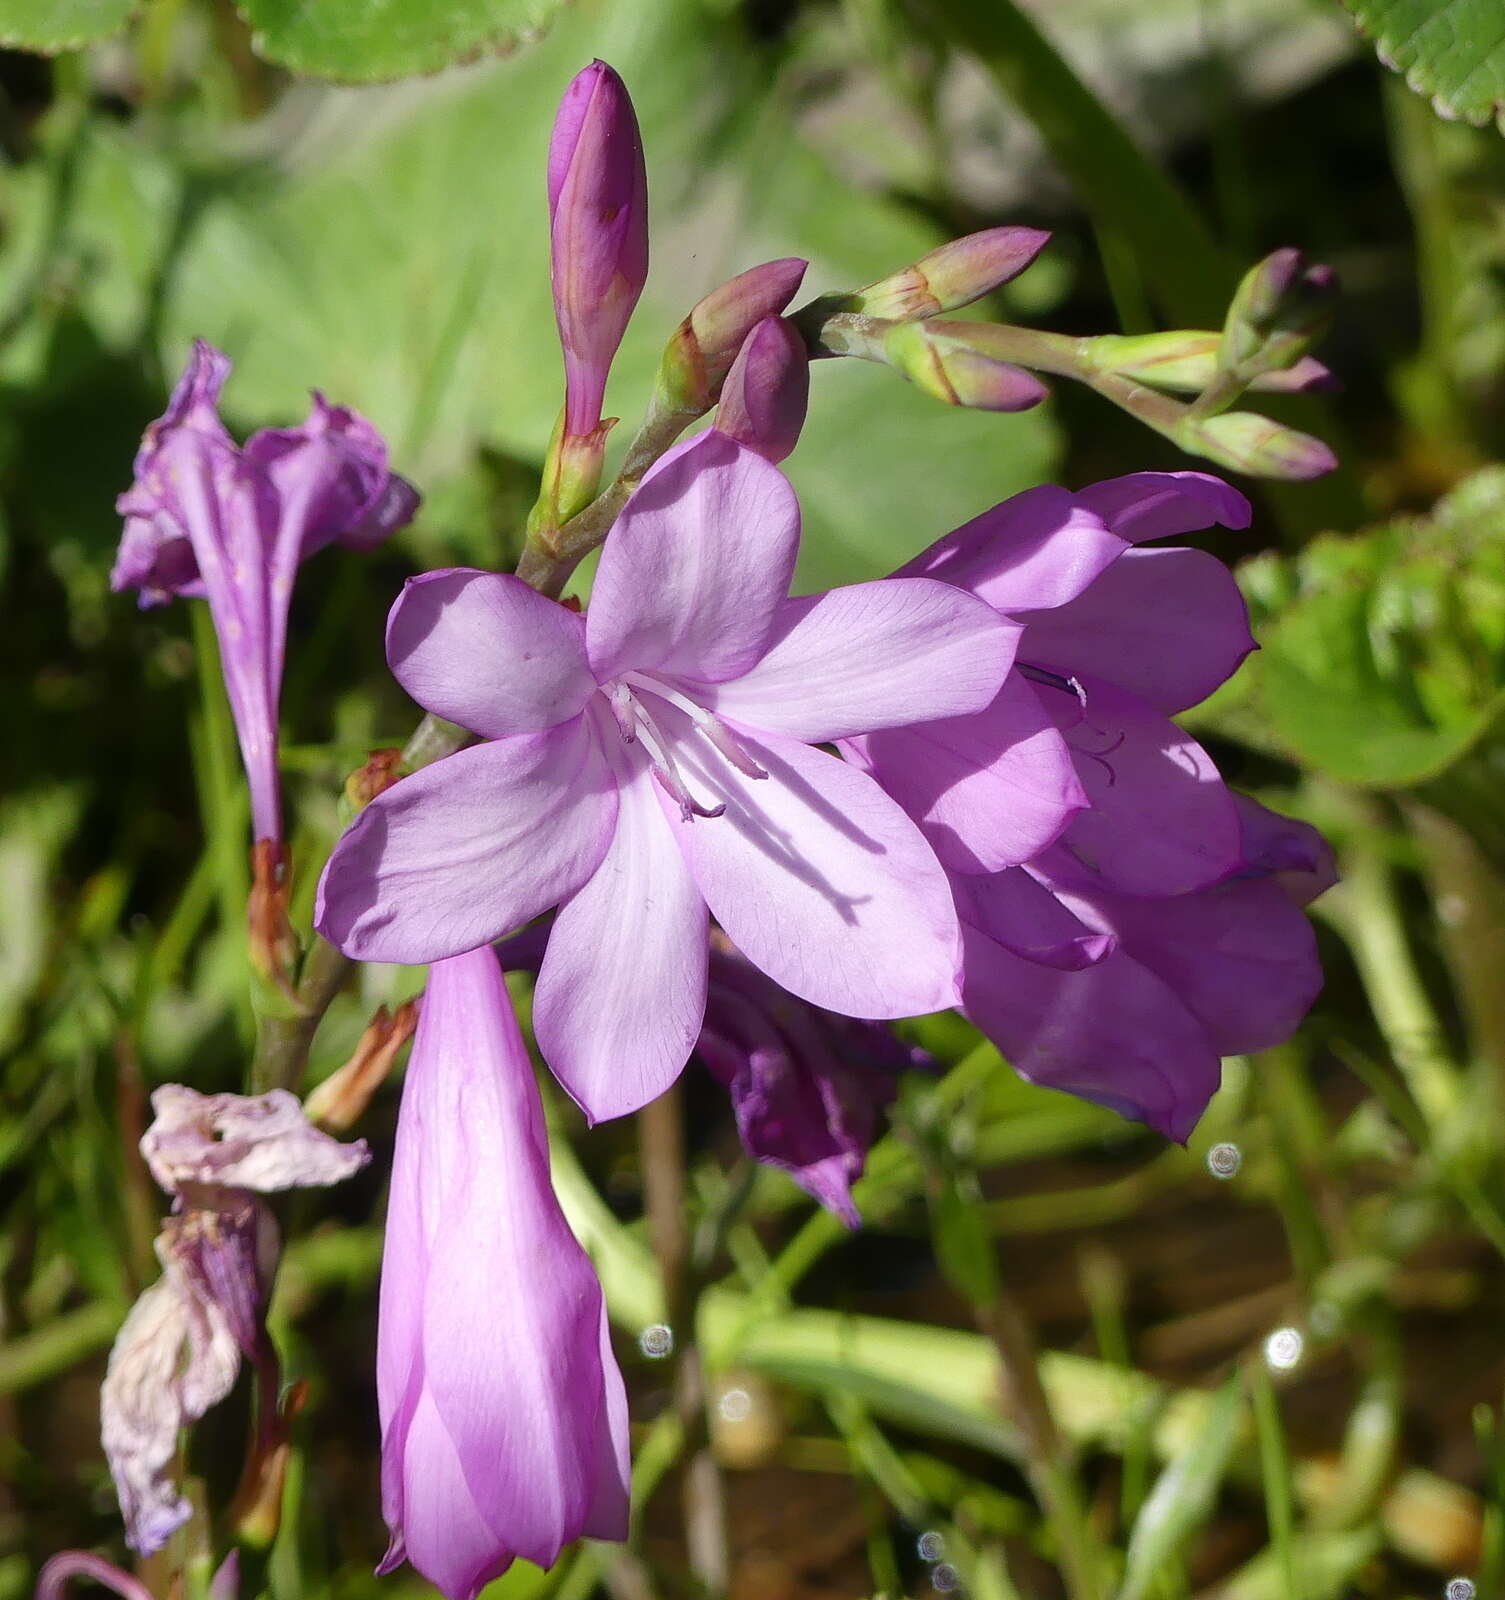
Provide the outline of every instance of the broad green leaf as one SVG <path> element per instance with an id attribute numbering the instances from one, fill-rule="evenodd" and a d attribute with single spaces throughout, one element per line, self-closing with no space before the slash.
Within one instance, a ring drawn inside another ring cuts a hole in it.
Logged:
<path id="1" fill-rule="evenodd" d="M 1343 0 L 1363 33 L 1371 39 L 1383 63 L 1405 76 L 1410 88 L 1430 98 L 1439 114 L 1480 125 L 1500 118 L 1505 105 L 1505 23 L 1498 0 Z"/>
<path id="2" fill-rule="evenodd" d="M 1123 1584 L 1116 1600 L 1143 1600 L 1152 1590 L 1167 1561 L 1177 1553 L 1186 1538 L 1207 1520 L 1239 1439 L 1243 1400 L 1242 1379 L 1236 1374 L 1219 1390 L 1190 1445 L 1164 1468 L 1136 1520 L 1129 1543 Z"/>
<path id="3" fill-rule="evenodd" d="M 138 8 L 141 0 L 0 0 L 0 46 L 42 52 L 50 54 L 76 48 L 106 38 L 120 29 Z"/>
<path id="4" fill-rule="evenodd" d="M 299 73 L 348 82 L 370 82 L 433 72 L 481 53 L 505 50 L 527 41 L 549 22 L 564 0 L 317 0 L 238 0 L 239 8 L 252 29 L 255 49 L 268 60 Z"/>
<path id="5" fill-rule="evenodd" d="M 1323 535 L 1293 559 L 1266 555 L 1247 565 L 1241 574 L 1264 649 L 1248 665 L 1252 693 L 1278 743 L 1299 760 L 1331 776 L 1375 787 L 1408 787 L 1439 775 L 1477 745 L 1505 713 L 1505 468 L 1477 474 L 1439 504 L 1431 518 L 1401 520 L 1349 536 Z"/>

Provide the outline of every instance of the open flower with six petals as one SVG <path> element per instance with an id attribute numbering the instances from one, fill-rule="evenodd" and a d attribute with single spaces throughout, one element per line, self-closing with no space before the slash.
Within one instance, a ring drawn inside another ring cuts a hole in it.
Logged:
<path id="1" fill-rule="evenodd" d="M 432 572 L 409 582 L 388 620 L 388 657 L 395 675 L 419 703 L 486 741 L 419 771 L 373 801 L 341 841 L 320 884 L 318 927 L 354 958 L 421 964 L 476 948 L 559 906 L 538 981 L 533 1018 L 540 1046 L 555 1074 L 594 1120 L 629 1113 L 657 1095 L 680 1073 L 700 1031 L 705 1002 L 708 913 L 748 958 L 793 994 L 840 1014 L 880 1019 L 935 1011 L 956 1003 L 960 933 L 946 877 L 918 827 L 868 775 L 816 746 L 881 729 L 967 714 L 992 702 L 1012 662 L 1014 630 L 978 599 L 929 578 L 889 579 L 788 599 L 800 528 L 794 492 L 776 467 L 713 429 L 665 456 L 631 499 L 606 543 L 585 618 L 505 575 L 459 570 Z"/>

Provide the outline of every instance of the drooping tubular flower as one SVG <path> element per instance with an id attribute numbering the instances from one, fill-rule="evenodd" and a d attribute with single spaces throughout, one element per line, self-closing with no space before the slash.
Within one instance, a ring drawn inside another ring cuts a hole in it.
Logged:
<path id="1" fill-rule="evenodd" d="M 277 709 L 284 661 L 288 612 L 296 569 L 303 559 L 332 542 L 368 550 L 411 519 L 419 500 L 411 485 L 388 468 L 385 444 L 371 424 L 349 409 L 329 405 L 316 391 L 309 419 L 298 428 L 261 430 L 238 448 L 218 416 L 219 394 L 230 371 L 229 359 L 200 339 L 163 415 L 149 426 L 136 459 L 134 483 L 117 503 L 126 523 L 111 580 L 112 589 L 136 588 L 143 607 L 164 603 L 176 595 L 206 597 L 220 644 L 226 683 L 250 789 L 254 838 L 280 844 L 283 836 L 277 763 Z"/>
<path id="2" fill-rule="evenodd" d="M 927 1052 L 899 1041 L 887 1024 L 836 1015 L 795 998 L 763 974 L 713 931 L 706 1015 L 696 1050 L 706 1067 L 728 1091 L 743 1147 L 757 1160 L 785 1171 L 810 1195 L 854 1229 L 861 1221 L 850 1188 L 862 1174 L 868 1152 L 879 1132 L 881 1110 L 896 1097 L 902 1072 L 934 1067 Z"/>
<path id="3" fill-rule="evenodd" d="M 1060 844 L 1026 867 L 987 876 L 953 875 L 966 946 L 963 1004 L 967 1014 L 1026 1078 L 1107 1105 L 1178 1140 L 1186 1140 L 1219 1084 L 1221 1057 L 1271 1047 L 1289 1038 L 1319 992 L 1322 980 L 1311 924 L 1300 909 L 1335 881 L 1331 851 L 1316 830 L 1236 795 L 1240 834 L 1239 859 L 1218 883 L 1184 894 L 1153 898 L 1108 891 Z"/>
<path id="4" fill-rule="evenodd" d="M 547 1568 L 575 1538 L 622 1539 L 627 1531 L 629 1462 L 625 1389 L 612 1352 L 602 1292 L 588 1257 L 571 1232 L 553 1192 L 541 1098 L 495 954 L 485 948 L 432 965 L 401 1103 L 381 1277 L 378 1341 L 383 1513 L 392 1537 L 383 1572 L 407 1560 L 452 1600 L 470 1600 L 519 1556 Z"/>
<path id="5" fill-rule="evenodd" d="M 101 1394 L 102 1441 L 125 1521 L 127 1544 L 143 1556 L 159 1549 L 191 1513 L 172 1478 L 181 1431 L 230 1393 L 244 1356 L 252 1362 L 275 1403 L 278 1367 L 264 1321 L 280 1249 L 276 1222 L 261 1196 L 295 1187 L 332 1185 L 356 1173 L 369 1159 L 364 1141 L 343 1145 L 311 1126 L 295 1096 L 282 1090 L 251 1098 L 230 1094 L 207 1096 L 171 1083 L 153 1091 L 154 1121 L 142 1140 L 142 1152 L 157 1183 L 175 1199 L 156 1242 L 164 1276 L 142 1293 L 116 1338 Z"/>
<path id="6" fill-rule="evenodd" d="M 321 884 L 316 924 L 354 958 L 419 963 L 474 949 L 560 906 L 539 977 L 533 1020 L 543 1053 L 564 1086 L 595 1120 L 637 1110 L 678 1076 L 700 1031 L 706 992 L 707 908 L 745 956 L 794 994 L 841 1014 L 877 1018 L 922 1014 L 954 1004 L 959 935 L 946 878 L 914 823 L 869 777 L 815 745 L 879 728 L 961 714 L 991 702 L 1010 663 L 1012 631 L 984 603 L 931 579 L 880 580 L 794 601 L 786 598 L 798 540 L 798 504 L 781 472 L 713 429 L 666 455 L 634 495 L 606 541 L 586 618 L 503 575 L 441 570 L 409 582 L 388 620 L 391 669 L 419 703 L 487 740 L 407 777 L 367 806 L 335 850 Z"/>
<path id="7" fill-rule="evenodd" d="M 964 873 L 992 872 L 1032 860 L 1056 841 L 1107 889 L 1131 894 L 1180 895 L 1222 880 L 1240 861 L 1240 834 L 1236 804 L 1206 753 L 1169 715 L 1200 701 L 1230 675 L 1253 646 L 1246 608 L 1231 573 L 1213 557 L 1190 548 L 1138 549 L 1139 544 L 1220 523 L 1247 526 L 1249 505 L 1235 490 L 1208 474 L 1139 473 L 1072 492 L 1046 485 L 1014 497 L 937 542 L 900 572 L 955 583 L 993 606 L 1016 630 L 1016 664 L 1001 692 L 982 713 L 922 727 L 882 732 L 844 747 L 920 822 L 946 866 Z"/>

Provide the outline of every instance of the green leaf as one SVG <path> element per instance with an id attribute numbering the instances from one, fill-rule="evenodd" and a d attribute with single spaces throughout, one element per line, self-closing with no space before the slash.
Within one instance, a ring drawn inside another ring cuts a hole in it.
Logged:
<path id="1" fill-rule="evenodd" d="M 1500 122 L 1505 106 L 1505 21 L 1498 0 L 1343 0 L 1363 33 L 1371 39 L 1382 62 L 1403 75 L 1411 89 L 1430 98 L 1439 115 L 1482 125 L 1493 119 Z"/>
<path id="2" fill-rule="evenodd" d="M 988 1218 L 973 1175 L 948 1171 L 938 1175 L 931 1198 L 932 1237 L 940 1270 L 952 1287 L 976 1307 L 985 1308 L 996 1303 L 1000 1289 L 996 1248 L 988 1227 Z"/>
<path id="3" fill-rule="evenodd" d="M 1505 713 L 1505 468 L 1477 474 L 1439 504 L 1430 519 L 1405 519 L 1349 536 L 1323 535 L 1293 559 L 1267 555 L 1247 564 L 1240 575 L 1264 649 L 1248 664 L 1253 692 L 1277 742 L 1299 760 L 1331 776 L 1372 787 L 1408 787 L 1440 775 L 1480 743 Z"/>
<path id="4" fill-rule="evenodd" d="M 346 82 L 370 82 L 432 72 L 483 52 L 508 50 L 538 33 L 559 9 L 564 0 L 318 0 L 239 0 L 240 10 L 252 28 L 255 50 L 267 59 L 296 72 Z"/>
<path id="5" fill-rule="evenodd" d="M 53 54 L 85 45 L 106 38 L 123 27 L 138 7 L 139 0 L 4 0 L 0 7 L 0 46 Z"/>
<path id="6" fill-rule="evenodd" d="M 1173 1458 L 1158 1478 L 1135 1523 L 1128 1547 L 1124 1580 L 1116 1600 L 1143 1600 L 1187 1537 L 1207 1519 L 1241 1433 L 1239 1422 L 1243 1403 L 1242 1380 L 1236 1373 L 1217 1394 L 1200 1428 L 1185 1450 Z"/>

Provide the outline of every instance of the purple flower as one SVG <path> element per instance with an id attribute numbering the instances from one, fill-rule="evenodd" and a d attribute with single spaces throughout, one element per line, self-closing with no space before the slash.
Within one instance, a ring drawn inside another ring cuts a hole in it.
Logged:
<path id="1" fill-rule="evenodd" d="M 321 882 L 317 926 L 356 959 L 420 963 L 474 949 L 560 905 L 539 978 L 533 1021 L 545 1059 L 593 1119 L 635 1111 L 675 1079 L 699 1035 L 705 999 L 707 908 L 746 956 L 791 992 L 841 1014 L 881 1018 L 939 1010 L 956 1002 L 957 925 L 945 877 L 917 827 L 868 776 L 813 746 L 877 728 L 959 714 L 990 702 L 1009 663 L 1011 631 L 981 602 L 929 579 L 882 580 L 791 601 L 786 596 L 798 542 L 798 507 L 786 479 L 757 455 L 711 429 L 665 456 L 628 504 L 605 545 L 586 618 L 505 576 L 467 571 L 433 572 L 410 582 L 388 620 L 388 661 L 415 700 L 488 740 L 405 778 L 365 808 L 337 847 Z"/>
<path id="2" fill-rule="evenodd" d="M 696 1050 L 708 1069 L 729 1091 L 742 1144 L 755 1159 L 786 1171 L 810 1195 L 854 1228 L 861 1222 L 850 1193 L 879 1130 L 879 1112 L 895 1098 L 901 1073 L 934 1065 L 925 1051 L 902 1044 L 885 1024 L 835 1015 L 791 996 L 713 934 L 706 1015 Z"/>
<path id="3" fill-rule="evenodd" d="M 170 1476 L 178 1458 L 178 1434 L 231 1391 L 244 1355 L 255 1364 L 271 1401 L 275 1402 L 278 1366 L 263 1321 L 279 1252 L 277 1224 L 259 1196 L 296 1187 L 334 1184 L 357 1172 L 369 1159 L 364 1141 L 344 1146 L 310 1125 L 296 1097 L 282 1090 L 251 1098 L 228 1094 L 207 1097 L 180 1085 L 164 1085 L 151 1096 L 155 1117 L 140 1146 L 155 1180 L 176 1200 L 156 1242 L 164 1276 L 142 1293 L 116 1338 L 101 1395 L 102 1440 L 133 1550 L 146 1555 L 160 1548 L 191 1512 Z"/>
<path id="4" fill-rule="evenodd" d="M 1134 547 L 1218 522 L 1239 528 L 1249 521 L 1248 502 L 1215 477 L 1185 472 L 1134 474 L 1076 492 L 1045 486 L 1017 495 L 939 541 L 899 573 L 945 580 L 980 596 L 1016 629 L 1017 665 L 992 703 L 979 714 L 877 734 L 844 747 L 920 822 L 945 865 L 959 872 L 993 872 L 1031 860 L 1056 841 L 1106 889 L 1133 894 L 1181 894 L 1217 882 L 1236 867 L 1240 847 L 1236 805 L 1206 752 L 1168 717 L 1207 696 L 1253 648 L 1244 604 L 1230 572 L 1213 557 L 1192 549 Z"/>
<path id="5" fill-rule="evenodd" d="M 384 442 L 366 420 L 315 393 L 310 418 L 297 429 L 259 431 L 238 449 L 218 417 L 218 397 L 230 369 L 229 359 L 200 339 L 162 417 L 148 428 L 136 459 L 134 483 L 117 503 L 126 523 L 111 580 L 112 589 L 137 588 L 142 607 L 160 604 L 179 594 L 207 598 L 220 644 L 224 673 L 251 793 L 254 836 L 281 845 L 282 831 L 276 751 L 277 713 L 292 584 L 300 560 L 334 541 L 361 550 L 375 545 L 411 518 L 419 500 L 411 485 L 388 469 Z"/>
<path id="6" fill-rule="evenodd" d="M 1238 860 L 1219 882 L 1190 893 L 1153 899 L 1106 890 L 1059 844 L 1029 866 L 988 876 L 953 875 L 965 940 L 964 1010 L 1024 1077 L 1113 1108 L 1184 1142 L 1220 1082 L 1220 1057 L 1274 1047 L 1291 1035 L 1321 988 L 1321 975 L 1311 926 L 1299 908 L 1334 881 L 1331 852 L 1317 831 L 1236 795 L 1240 840 Z"/>
<path id="7" fill-rule="evenodd" d="M 393 1538 L 381 1572 L 407 1560 L 452 1600 L 470 1600 L 519 1556 L 547 1568 L 575 1538 L 622 1539 L 627 1532 L 629 1467 L 625 1388 L 612 1354 L 602 1290 L 554 1195 L 540 1096 L 496 958 L 485 948 L 432 966 L 402 1097 L 381 1279 L 378 1344 L 383 1513 Z"/>
<path id="8" fill-rule="evenodd" d="M 749 447 L 774 464 L 784 460 L 795 447 L 807 416 L 809 387 L 808 354 L 803 340 L 791 323 L 777 316 L 763 319 L 750 332 L 727 375 L 720 397 L 715 426 L 723 433 Z"/>
<path id="9" fill-rule="evenodd" d="M 572 436 L 590 435 L 600 423 L 607 374 L 646 279 L 648 264 L 647 179 L 638 125 L 625 85 L 612 68 L 598 60 L 578 74 L 568 87 L 557 114 L 549 152 L 548 183 L 552 243 L 551 266 L 556 315 L 566 366 L 565 434 Z"/>

